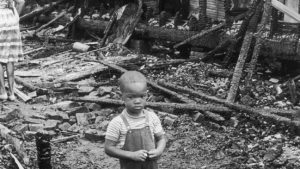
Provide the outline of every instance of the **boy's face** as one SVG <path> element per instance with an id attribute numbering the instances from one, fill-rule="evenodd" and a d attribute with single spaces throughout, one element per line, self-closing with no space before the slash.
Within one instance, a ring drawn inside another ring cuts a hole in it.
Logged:
<path id="1" fill-rule="evenodd" d="M 127 108 L 128 113 L 133 114 L 139 114 L 144 108 L 146 102 L 147 92 L 147 87 L 146 83 L 142 82 L 137 82 L 135 83 L 129 83 L 125 85 L 122 91 L 122 98 L 125 104 L 126 110 Z"/>

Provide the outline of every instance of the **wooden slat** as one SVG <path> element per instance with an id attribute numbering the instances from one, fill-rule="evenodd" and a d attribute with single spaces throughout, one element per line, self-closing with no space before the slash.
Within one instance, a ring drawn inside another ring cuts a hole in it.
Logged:
<path id="1" fill-rule="evenodd" d="M 292 10 L 277 0 L 272 0 L 271 2 L 273 7 L 282 12 L 288 15 L 299 22 L 300 22 L 300 15 L 296 12 Z"/>

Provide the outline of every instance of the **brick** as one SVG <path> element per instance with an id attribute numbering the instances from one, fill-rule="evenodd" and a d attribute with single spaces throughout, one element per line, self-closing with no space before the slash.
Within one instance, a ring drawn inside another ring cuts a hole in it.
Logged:
<path id="1" fill-rule="evenodd" d="M 110 94 L 111 93 L 113 88 L 108 86 L 102 86 L 98 88 L 97 93 L 98 91 L 98 96 L 102 96 L 106 94 Z"/>
<path id="2" fill-rule="evenodd" d="M 80 125 L 85 126 L 89 124 L 88 119 L 85 113 L 77 113 L 76 116 L 77 124 Z"/>
<path id="3" fill-rule="evenodd" d="M 88 109 L 91 111 L 100 111 L 101 110 L 101 106 L 98 104 L 96 103 L 92 103 L 88 105 Z"/>
<path id="4" fill-rule="evenodd" d="M 78 94 L 80 95 L 84 95 L 88 94 L 94 90 L 94 87 L 88 86 L 80 86 L 78 90 Z"/>
<path id="5" fill-rule="evenodd" d="M 62 131 L 67 131 L 69 127 L 70 129 L 71 125 L 67 122 L 65 122 L 63 123 L 58 125 L 58 128 Z"/>
<path id="6" fill-rule="evenodd" d="M 38 124 L 44 124 L 45 120 L 32 118 L 27 117 L 25 118 L 24 119 L 23 123 Z"/>
<path id="7" fill-rule="evenodd" d="M 7 122 L 17 118 L 21 118 L 19 117 L 23 116 L 20 110 L 19 109 L 15 109 L 7 113 L 1 114 L 0 115 L 0 122 Z"/>
<path id="8" fill-rule="evenodd" d="M 45 121 L 44 125 L 44 129 L 47 130 L 52 130 L 56 128 L 60 122 L 61 121 L 55 120 L 49 120 Z"/>
<path id="9" fill-rule="evenodd" d="M 29 124 L 28 126 L 30 131 L 32 131 L 36 132 L 40 130 L 43 130 L 44 129 L 44 125 L 42 124 Z"/>
<path id="10" fill-rule="evenodd" d="M 73 124 L 72 126 L 68 128 L 68 131 L 78 133 L 81 129 L 77 124 Z"/>
<path id="11" fill-rule="evenodd" d="M 71 101 L 65 101 L 61 102 L 54 104 L 49 107 L 51 107 L 55 109 L 57 109 L 63 111 L 67 111 L 71 109 L 75 109 L 73 108 L 81 106 L 80 105 L 79 103 Z"/>
<path id="12" fill-rule="evenodd" d="M 67 111 L 67 113 L 69 116 L 73 116 L 77 114 L 78 113 L 88 113 L 89 111 L 89 109 L 85 106 L 80 106 L 82 107 L 78 107 L 71 109 L 73 110 Z"/>
<path id="13" fill-rule="evenodd" d="M 176 120 L 168 116 L 166 116 L 163 121 L 165 125 L 169 126 L 173 126 Z"/>

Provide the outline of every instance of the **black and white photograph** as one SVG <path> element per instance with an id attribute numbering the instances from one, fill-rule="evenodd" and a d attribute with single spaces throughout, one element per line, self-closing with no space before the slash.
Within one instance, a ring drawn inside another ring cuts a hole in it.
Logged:
<path id="1" fill-rule="evenodd" d="M 300 169 L 300 0 L 0 0 L 0 169 Z"/>

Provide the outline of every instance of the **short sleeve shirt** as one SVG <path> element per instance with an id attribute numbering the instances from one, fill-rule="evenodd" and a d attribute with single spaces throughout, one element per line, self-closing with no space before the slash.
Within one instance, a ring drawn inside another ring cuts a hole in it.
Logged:
<path id="1" fill-rule="evenodd" d="M 125 108 L 122 113 L 127 120 L 131 129 L 138 129 L 142 128 L 146 126 L 146 118 L 145 114 L 148 113 L 150 132 L 151 130 L 153 140 L 155 136 L 160 136 L 164 134 L 165 133 L 162 127 L 161 122 L 157 115 L 154 112 L 150 111 L 144 109 L 141 116 L 137 117 L 129 115 L 126 110 Z M 124 146 L 126 135 L 128 130 L 125 124 L 120 116 L 116 116 L 109 124 L 106 133 L 106 139 L 111 140 L 117 142 L 117 147 L 121 148 Z"/>

